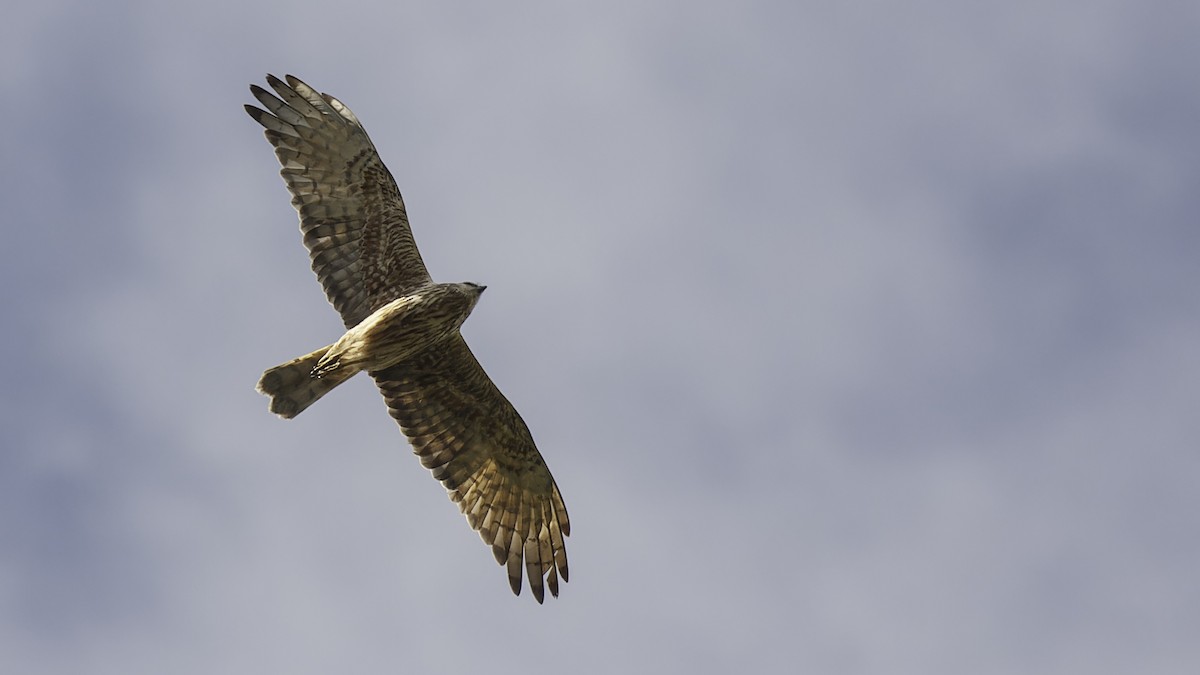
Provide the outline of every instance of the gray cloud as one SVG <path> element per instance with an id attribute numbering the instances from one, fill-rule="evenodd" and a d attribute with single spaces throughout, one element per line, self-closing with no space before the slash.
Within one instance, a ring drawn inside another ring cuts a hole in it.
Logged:
<path id="1" fill-rule="evenodd" d="M 514 671 L 549 662 L 574 672 L 788 670 L 842 673 L 1178 672 L 1197 661 L 1197 422 L 1197 163 L 1196 14 L 1168 3 L 970 5 L 934 2 L 818 9 L 783 3 L 461 7 L 426 2 L 393 8 L 256 3 L 169 9 L 120 4 L 61 13 L 29 7 L 3 30 L 5 247 L 0 250 L 6 374 L 0 409 L 7 449 L 0 463 L 0 650 L 24 672 Z M 436 278 L 481 280 L 492 289 L 463 330 L 483 363 L 526 418 L 563 489 L 574 523 L 571 584 L 547 607 L 511 597 L 489 555 L 409 451 L 369 382 L 354 382 L 293 422 L 275 420 L 251 386 L 263 368 L 335 338 L 339 323 L 312 280 L 273 156 L 240 106 L 266 71 L 294 73 L 347 102 L 364 121 L 404 192 L 420 246 Z"/>

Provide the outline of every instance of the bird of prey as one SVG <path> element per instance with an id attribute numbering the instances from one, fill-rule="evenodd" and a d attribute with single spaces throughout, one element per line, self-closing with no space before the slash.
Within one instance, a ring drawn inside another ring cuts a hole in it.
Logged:
<path id="1" fill-rule="evenodd" d="M 292 197 L 313 269 L 330 302 L 342 317 L 347 332 L 331 345 L 265 371 L 256 388 L 271 398 L 269 410 L 285 418 L 294 417 L 335 387 L 362 370 L 369 373 L 420 460 L 442 484 L 506 571 L 513 593 L 520 595 L 523 569 L 536 600 L 543 603 L 545 586 L 554 597 L 569 576 L 564 541 L 569 532 L 568 514 L 558 488 L 520 415 L 485 373 L 459 332 L 485 287 L 475 283 L 433 283 L 414 242 L 401 194 L 359 120 L 343 103 L 289 75 L 283 80 L 267 75 L 273 93 L 251 84 L 251 93 L 266 110 L 247 104 L 244 109 L 263 127 L 281 165 L 281 174 Z"/>

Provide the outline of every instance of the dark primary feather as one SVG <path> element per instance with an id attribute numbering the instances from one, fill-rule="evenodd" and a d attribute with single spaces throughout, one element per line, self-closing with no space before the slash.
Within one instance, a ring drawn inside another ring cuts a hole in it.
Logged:
<path id="1" fill-rule="evenodd" d="M 281 173 L 293 197 L 292 202 L 299 213 L 304 242 L 310 253 L 312 267 L 331 302 L 343 318 L 347 329 L 359 323 L 375 310 L 431 280 L 412 237 L 402 197 L 391 174 L 383 164 L 363 127 L 349 109 L 331 96 L 320 94 L 298 79 L 288 75 L 286 83 L 270 75 L 267 80 L 278 96 L 253 84 L 250 91 L 266 110 L 247 105 L 247 113 L 266 129 L 265 133 L 281 164 Z"/>

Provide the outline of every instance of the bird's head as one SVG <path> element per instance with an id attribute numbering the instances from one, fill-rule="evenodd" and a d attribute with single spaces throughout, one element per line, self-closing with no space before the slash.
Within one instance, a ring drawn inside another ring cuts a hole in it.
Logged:
<path id="1" fill-rule="evenodd" d="M 486 288 L 486 286 L 472 282 L 464 282 L 457 285 L 469 301 L 469 306 L 473 309 L 482 293 Z"/>

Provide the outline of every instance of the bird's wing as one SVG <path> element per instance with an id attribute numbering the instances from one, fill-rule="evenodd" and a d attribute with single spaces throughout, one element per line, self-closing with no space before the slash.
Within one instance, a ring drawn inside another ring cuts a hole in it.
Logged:
<path id="1" fill-rule="evenodd" d="M 275 94 L 251 84 L 252 94 L 267 110 L 246 104 L 247 113 L 266 129 L 265 134 L 281 164 L 281 172 L 299 214 L 304 243 L 310 253 L 313 268 L 329 300 L 342 317 L 347 328 L 358 324 L 375 310 L 431 280 L 412 236 L 402 198 L 394 179 L 380 159 L 368 135 L 354 114 L 335 97 L 319 93 L 290 74 L 285 82 L 269 75 L 267 79 Z"/>
<path id="2" fill-rule="evenodd" d="M 557 597 L 559 576 L 565 583 L 569 577 L 564 539 L 569 533 L 569 519 L 562 497 L 522 418 L 486 374 L 460 335 L 448 339 L 442 348 L 432 349 L 399 365 L 372 373 L 390 409 L 423 463 L 443 483 L 468 520 L 507 571 L 512 592 L 520 594 L 523 567 L 538 603 L 544 600 L 544 585 Z"/>

